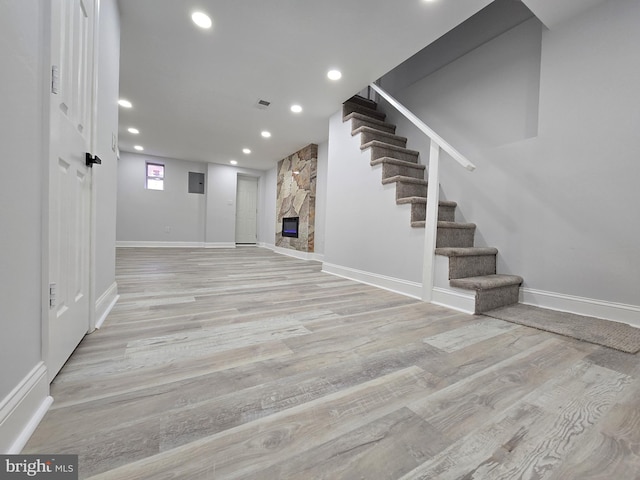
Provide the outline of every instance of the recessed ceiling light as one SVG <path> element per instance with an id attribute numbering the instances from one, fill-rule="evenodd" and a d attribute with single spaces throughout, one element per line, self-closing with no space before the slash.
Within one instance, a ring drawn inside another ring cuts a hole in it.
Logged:
<path id="1" fill-rule="evenodd" d="M 271 137 L 271 133 L 268 131 L 262 131 L 261 133 L 262 137 L 266 138 L 270 138 Z"/>
<path id="2" fill-rule="evenodd" d="M 118 102 L 119 105 L 125 108 L 132 108 L 132 103 L 129 101 L 125 99 L 120 99 Z"/>
<path id="3" fill-rule="evenodd" d="M 300 105 L 296 104 L 295 104 L 290 107 L 290 108 L 293 113 L 298 113 L 302 112 L 302 108 Z"/>
<path id="4" fill-rule="evenodd" d="M 251 150 L 248 148 L 243 148 L 242 152 L 245 154 L 251 154 Z"/>
<path id="5" fill-rule="evenodd" d="M 331 70 L 327 73 L 327 77 L 331 80 L 335 81 L 340 79 L 342 77 L 342 73 L 338 70 L 335 69 Z"/>
<path id="6" fill-rule="evenodd" d="M 205 29 L 209 29 L 212 25 L 212 21 L 209 16 L 202 12 L 194 12 L 191 17 L 193 22 L 199 27 Z"/>
<path id="7" fill-rule="evenodd" d="M 131 127 L 129 129 L 128 127 L 128 132 L 132 134 L 138 134 L 140 133 L 138 129 Z"/>
<path id="8" fill-rule="evenodd" d="M 139 145 L 135 145 L 137 146 L 134 146 L 134 149 L 138 151 L 142 151 L 145 149 L 141 146 Z"/>
<path id="9" fill-rule="evenodd" d="M 238 162 L 236 160 L 232 160 L 231 159 L 230 164 L 235 165 L 237 165 Z"/>

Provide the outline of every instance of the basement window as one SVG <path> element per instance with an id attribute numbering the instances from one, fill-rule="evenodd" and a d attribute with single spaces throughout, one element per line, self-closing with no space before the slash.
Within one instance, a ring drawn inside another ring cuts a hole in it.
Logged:
<path id="1" fill-rule="evenodd" d="M 165 167 L 161 164 L 152 163 L 146 162 L 146 189 L 153 190 L 164 190 L 164 171 Z"/>

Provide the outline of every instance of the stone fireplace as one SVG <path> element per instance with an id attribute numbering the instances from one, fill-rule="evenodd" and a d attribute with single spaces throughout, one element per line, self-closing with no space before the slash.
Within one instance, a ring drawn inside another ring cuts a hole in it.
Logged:
<path id="1" fill-rule="evenodd" d="M 314 252 L 315 210 L 317 163 L 317 145 L 312 144 L 282 160 L 278 164 L 276 212 L 276 234 L 275 245 L 278 247 L 291 249 L 303 252 Z M 297 238 L 290 233 L 295 219 L 297 217 Z M 285 235 L 283 235 L 283 219 L 287 219 L 285 223 Z"/>

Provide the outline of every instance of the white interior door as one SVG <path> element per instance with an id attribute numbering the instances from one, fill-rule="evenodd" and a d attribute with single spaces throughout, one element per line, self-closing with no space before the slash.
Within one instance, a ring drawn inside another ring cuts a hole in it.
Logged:
<path id="1" fill-rule="evenodd" d="M 257 195 L 258 187 L 257 178 L 252 177 L 238 176 L 237 181 L 236 216 L 236 243 L 241 244 L 255 244 L 257 241 Z"/>
<path id="2" fill-rule="evenodd" d="M 52 83 L 50 95 L 49 184 L 49 270 L 50 302 L 46 361 L 50 380 L 54 378 L 88 330 L 90 313 L 89 291 L 90 281 L 90 251 L 91 171 L 85 164 L 85 153 L 90 151 L 92 125 L 94 58 L 93 42 L 94 0 L 51 0 L 52 37 L 51 42 Z"/>

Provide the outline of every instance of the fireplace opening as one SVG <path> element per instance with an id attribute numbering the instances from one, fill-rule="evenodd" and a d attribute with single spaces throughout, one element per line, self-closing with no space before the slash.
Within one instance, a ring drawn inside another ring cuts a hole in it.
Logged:
<path id="1" fill-rule="evenodd" d="M 288 218 L 283 218 L 282 223 L 282 236 L 287 237 L 298 238 L 299 217 L 290 217 Z"/>

